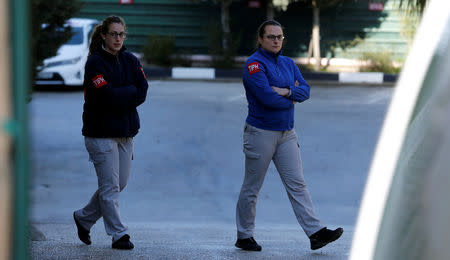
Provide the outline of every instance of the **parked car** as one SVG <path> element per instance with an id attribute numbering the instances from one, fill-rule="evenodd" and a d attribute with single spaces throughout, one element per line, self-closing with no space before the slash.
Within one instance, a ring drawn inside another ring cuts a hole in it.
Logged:
<path id="1" fill-rule="evenodd" d="M 44 60 L 36 79 L 35 80 L 35 85 L 55 85 L 76 86 L 80 86 L 83 84 L 84 72 L 84 68 L 89 51 L 90 36 L 99 21 L 93 19 L 77 18 L 72 18 L 67 21 L 67 25 L 71 27 L 74 34 L 70 40 L 59 48 L 56 56 Z"/>

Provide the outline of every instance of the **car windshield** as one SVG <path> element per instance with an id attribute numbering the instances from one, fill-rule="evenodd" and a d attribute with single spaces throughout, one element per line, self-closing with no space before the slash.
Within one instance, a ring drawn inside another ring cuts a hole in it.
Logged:
<path id="1" fill-rule="evenodd" d="M 81 27 L 72 27 L 72 31 L 73 35 L 71 39 L 65 44 L 67 45 L 78 45 L 83 43 L 83 28 Z"/>

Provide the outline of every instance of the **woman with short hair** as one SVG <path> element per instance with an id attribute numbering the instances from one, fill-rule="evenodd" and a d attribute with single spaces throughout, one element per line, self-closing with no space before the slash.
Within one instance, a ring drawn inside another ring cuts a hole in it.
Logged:
<path id="1" fill-rule="evenodd" d="M 243 74 L 243 82 L 248 103 L 248 114 L 245 125 L 244 132 L 245 175 L 238 201 L 236 210 L 237 240 L 235 246 L 244 250 L 261 251 L 262 247 L 253 238 L 257 197 L 263 183 L 269 165 L 272 160 L 278 171 L 286 190 L 297 219 L 304 231 L 310 239 L 311 249 L 316 250 L 337 239 L 342 235 L 344 229 L 329 230 L 321 223 L 316 215 L 303 175 L 300 148 L 294 126 L 294 105 L 309 99 L 310 87 L 303 78 L 295 63 L 289 58 L 281 55 L 281 50 L 284 37 L 282 26 L 276 21 L 271 20 L 263 22 L 257 31 L 258 50 L 248 58 Z"/>

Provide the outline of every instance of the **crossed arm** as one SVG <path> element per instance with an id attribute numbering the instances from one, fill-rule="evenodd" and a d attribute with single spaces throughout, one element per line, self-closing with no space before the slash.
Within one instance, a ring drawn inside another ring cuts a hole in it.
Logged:
<path id="1" fill-rule="evenodd" d="M 295 77 L 295 81 L 294 86 L 290 86 L 287 88 L 281 88 L 273 86 L 271 86 L 272 90 L 279 95 L 288 98 L 293 101 L 294 104 L 298 102 L 302 102 L 308 99 L 309 99 L 310 91 L 310 86 L 306 83 L 297 67 L 296 66 L 294 71 Z"/>
<path id="2" fill-rule="evenodd" d="M 290 89 L 288 88 L 281 88 L 273 86 L 270 87 L 278 94 L 284 97 L 285 97 L 289 96 L 290 92 Z M 297 86 L 299 86 L 299 82 L 296 80 L 294 85 Z"/>

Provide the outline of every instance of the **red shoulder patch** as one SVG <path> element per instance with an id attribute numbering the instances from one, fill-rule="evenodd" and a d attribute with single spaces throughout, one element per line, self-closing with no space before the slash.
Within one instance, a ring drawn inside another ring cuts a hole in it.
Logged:
<path id="1" fill-rule="evenodd" d="M 147 78 L 143 69 L 141 65 L 140 69 L 145 79 L 146 78 Z"/>
<path id="2" fill-rule="evenodd" d="M 257 72 L 260 72 L 259 63 L 257 62 L 251 62 L 253 63 L 248 64 L 248 69 L 249 75 L 251 75 Z"/>
<path id="3" fill-rule="evenodd" d="M 104 78 L 102 74 L 98 74 L 100 75 L 95 76 L 92 80 L 95 87 L 98 88 L 99 88 L 107 84 L 107 82 Z"/>

